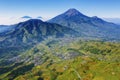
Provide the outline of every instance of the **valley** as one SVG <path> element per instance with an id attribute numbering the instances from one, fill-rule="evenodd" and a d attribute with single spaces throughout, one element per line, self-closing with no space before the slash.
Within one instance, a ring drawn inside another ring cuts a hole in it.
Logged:
<path id="1" fill-rule="evenodd" d="M 12 25 L 1 25 L 0 36 L 0 80 L 120 80 L 120 34 L 120 25 L 112 23 L 105 21 L 100 18 L 96 16 L 92 17 L 87 16 L 78 11 L 78 10 L 71 8 L 65 12 L 47 21 L 43 21 L 39 19 L 32 19 Z"/>
<path id="2" fill-rule="evenodd" d="M 34 80 L 61 80 L 65 79 L 70 80 L 76 79 L 74 80 L 110 80 L 108 79 L 115 80 L 119 80 L 120 78 L 119 76 L 120 72 L 120 49 L 120 44 L 116 43 L 97 41 L 85 41 L 79 40 L 77 41 L 73 41 L 69 43 L 62 45 L 62 43 L 52 43 L 53 41 L 46 43 L 48 41 L 39 44 L 35 47 L 23 53 L 22 54 L 22 55 L 16 58 L 12 58 L 12 64 L 5 66 L 4 67 L 0 66 L 0 74 L 2 74 L 0 77 L 0 79 L 9 80 L 27 80 L 25 79 Z"/>

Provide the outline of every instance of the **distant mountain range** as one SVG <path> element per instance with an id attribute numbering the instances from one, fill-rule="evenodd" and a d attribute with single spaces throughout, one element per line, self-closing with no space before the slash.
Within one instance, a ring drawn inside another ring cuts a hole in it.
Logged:
<path id="1" fill-rule="evenodd" d="M 120 18 L 102 18 L 105 20 L 109 22 L 114 22 L 112 23 L 119 24 L 120 26 Z"/>
<path id="2" fill-rule="evenodd" d="M 0 46 L 2 47 L 7 45 L 8 46 L 16 46 L 32 44 L 37 43 L 41 41 L 50 36 L 59 37 L 71 36 L 75 36 L 83 38 L 94 39 L 110 40 L 111 41 L 116 40 L 120 40 L 120 26 L 112 23 L 107 22 L 95 16 L 93 17 L 89 17 L 79 12 L 78 10 L 74 9 L 70 9 L 64 13 L 57 16 L 46 22 L 44 22 L 39 19 L 31 19 L 27 21 L 23 22 L 10 26 L 4 27 L 6 26 L 1 26 L 1 31 L 2 33 L 0 35 Z M 26 18 L 30 18 L 32 17 L 26 16 L 23 17 Z"/>
<path id="3" fill-rule="evenodd" d="M 64 12 L 64 13 L 57 16 L 48 21 L 48 22 L 52 23 L 56 23 L 61 25 L 66 26 L 75 30 L 81 34 L 85 35 L 87 37 L 98 38 L 109 39 L 116 40 L 120 40 L 120 26 L 113 23 L 107 22 L 95 16 L 96 17 L 89 17 L 79 12 L 78 10 L 74 9 L 69 9 L 68 11 Z"/>
<path id="4" fill-rule="evenodd" d="M 120 49 L 119 51 L 120 45 L 119 43 L 120 39 L 120 25 L 104 21 L 103 19 L 96 17 L 98 16 L 90 17 L 89 17 L 83 14 L 77 10 L 75 9 L 69 9 L 69 10 L 45 22 L 40 19 L 43 17 L 39 17 L 36 19 L 32 19 L 32 18 L 28 16 L 24 16 L 19 19 L 24 19 L 26 20 L 25 21 L 12 25 L 0 25 L 0 80 L 29 80 L 27 79 L 35 80 L 75 80 L 73 79 L 80 80 L 90 80 L 88 79 L 95 80 L 102 79 L 107 80 L 109 76 L 109 78 L 119 80 L 119 71 L 115 71 L 119 69 L 120 53 Z M 108 42 L 103 42 L 106 41 Z M 112 68 L 114 67 L 115 69 Z M 69 79 L 68 78 L 69 75 Z"/>
<path id="5" fill-rule="evenodd" d="M 28 16 L 24 16 L 20 18 L 24 18 L 31 19 L 33 17 Z"/>
<path id="6" fill-rule="evenodd" d="M 6 32 L 9 31 L 14 28 L 14 25 L 8 25 L 10 26 L 6 25 L 0 25 L 0 33 Z"/>
<path id="7" fill-rule="evenodd" d="M 35 17 L 28 16 L 24 16 L 20 18 L 27 19 L 31 19 Z M 37 19 L 45 19 L 40 16 L 34 18 Z"/>

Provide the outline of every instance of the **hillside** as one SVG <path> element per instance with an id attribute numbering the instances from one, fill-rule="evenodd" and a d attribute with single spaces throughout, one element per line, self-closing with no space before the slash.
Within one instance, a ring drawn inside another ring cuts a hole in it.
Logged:
<path id="1" fill-rule="evenodd" d="M 119 75 L 120 73 L 119 68 L 120 70 L 120 62 L 119 64 L 120 58 L 120 54 L 119 56 L 120 50 L 120 45 L 119 43 L 115 43 L 96 41 L 83 41 L 79 40 L 81 41 L 74 41 L 63 45 L 60 43 L 52 43 L 52 41 L 49 41 L 43 42 L 39 44 L 35 47 L 25 52 L 21 55 L 17 57 L 11 59 L 10 61 L 17 62 L 16 64 L 14 63 L 11 65 L 5 67 L 1 66 L 0 67 L 0 79 L 9 80 L 27 80 L 25 79 L 34 80 L 63 80 L 61 79 L 72 80 L 74 79 L 77 80 L 118 80 L 120 79 Z"/>
<path id="2" fill-rule="evenodd" d="M 13 29 L 14 27 L 14 25 L 0 25 L 0 33 L 9 31 Z"/>
<path id="3" fill-rule="evenodd" d="M 99 38 L 107 40 L 118 40 L 119 42 L 120 38 L 120 35 L 119 37 L 120 31 L 120 26 L 113 23 L 110 23 L 103 20 L 95 16 L 93 17 L 89 17 L 79 12 L 78 10 L 74 9 L 70 9 L 65 12 L 49 20 L 48 22 L 55 23 L 57 23 L 61 25 L 66 26 L 73 29 L 77 31 L 81 34 L 85 36 L 82 37 L 89 37 L 93 39 L 94 38 Z"/>
<path id="4" fill-rule="evenodd" d="M 45 22 L 41 22 L 43 21 L 36 19 L 32 19 L 30 20 L 29 20 L 25 22 L 20 23 L 15 26 L 15 29 L 12 30 L 7 32 L 3 33 L 0 34 L 0 38 L 3 39 L 0 43 L 1 43 L 0 46 L 4 46 L 4 43 L 6 43 L 5 46 L 7 45 L 8 46 L 13 46 L 18 45 L 16 46 L 20 45 L 18 46 L 22 45 L 31 44 L 39 42 L 43 40 L 49 36 L 60 37 L 62 37 L 67 34 L 70 35 L 75 34 L 77 33 L 73 30 L 69 28 L 56 24 L 49 23 Z"/>
<path id="5" fill-rule="evenodd" d="M 120 26 L 113 23 L 110 23 L 103 20 L 95 16 L 93 17 L 89 17 L 83 14 L 77 10 L 75 9 L 70 9 L 64 13 L 59 15 L 52 19 L 46 22 L 41 21 L 43 20 L 35 19 L 31 19 L 27 21 L 21 22 L 17 24 L 8 26 L 3 26 L 0 28 L 5 27 L 1 30 L 0 35 L 0 80 L 120 80 L 120 42 Z"/>
<path id="6" fill-rule="evenodd" d="M 72 36 L 70 37 L 77 35 L 77 32 L 73 30 L 70 28 L 65 27 L 58 24 L 44 22 L 40 20 L 36 19 L 33 19 L 14 25 L 15 27 L 12 29 L 6 32 L 6 31 L 2 33 L 0 33 L 0 58 L 6 58 L 4 59 L 15 56 L 22 52 L 23 52 L 39 43 L 44 40 L 50 37 L 55 38 L 60 38 L 68 36 Z"/>

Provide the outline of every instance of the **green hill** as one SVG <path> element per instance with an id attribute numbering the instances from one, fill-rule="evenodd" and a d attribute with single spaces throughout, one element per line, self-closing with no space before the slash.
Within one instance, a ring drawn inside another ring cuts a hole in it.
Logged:
<path id="1" fill-rule="evenodd" d="M 120 43 L 111 42 L 93 41 L 81 41 L 83 40 L 76 41 L 72 41 L 63 45 L 59 42 L 65 42 L 64 40 L 58 41 L 59 40 L 54 41 L 52 40 L 48 40 L 50 41 L 45 41 L 39 44 L 33 48 L 23 53 L 19 56 L 15 58 L 13 58 L 10 60 L 14 63 L 9 66 L 0 66 L 0 79 L 9 80 L 27 80 L 25 79 L 32 80 L 76 80 L 118 80 L 120 79 L 119 75 L 120 73 L 120 49 Z M 59 41 L 56 43 L 54 42 Z M 14 64 L 16 63 L 17 61 L 17 64 Z"/>

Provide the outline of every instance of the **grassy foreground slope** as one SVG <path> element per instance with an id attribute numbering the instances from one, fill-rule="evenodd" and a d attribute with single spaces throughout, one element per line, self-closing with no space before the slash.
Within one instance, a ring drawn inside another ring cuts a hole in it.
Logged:
<path id="1" fill-rule="evenodd" d="M 37 62 L 41 60 L 46 60 L 41 63 L 42 64 L 34 63 L 35 64 L 31 63 L 35 60 L 33 58 L 29 57 L 30 58 L 31 58 L 27 63 L 21 63 L 12 65 L 13 68 L 5 72 L 4 69 L 6 69 L 10 68 L 10 66 L 1 68 L 0 70 L 3 71 L 3 74 L 0 74 L 0 79 L 3 80 L 120 80 L 120 43 L 110 42 L 92 41 L 74 41 L 68 44 L 60 45 L 60 43 L 55 41 L 52 41 L 47 43 L 40 45 L 42 44 L 40 44 L 32 49 L 24 53 L 24 57 L 28 55 L 27 54 L 30 56 L 34 54 L 34 55 L 39 56 L 37 57 L 33 56 L 39 60 L 35 61 Z M 42 57 L 37 53 L 43 53 Z M 40 59 L 38 58 L 40 56 L 41 57 Z M 37 48 L 37 52 L 36 50 Z"/>

